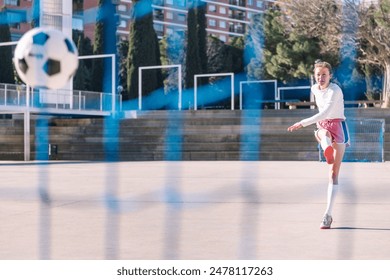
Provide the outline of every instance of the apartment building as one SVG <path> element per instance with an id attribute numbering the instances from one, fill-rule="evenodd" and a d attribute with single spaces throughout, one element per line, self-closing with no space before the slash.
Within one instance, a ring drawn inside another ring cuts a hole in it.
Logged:
<path id="1" fill-rule="evenodd" d="M 207 32 L 225 42 L 228 42 L 230 38 L 244 35 L 247 27 L 253 15 L 262 12 L 279 1 L 265 0 L 200 0 L 200 4 L 205 5 Z M 187 28 L 187 18 L 188 8 L 193 4 L 193 0 L 153 0 L 152 3 L 154 22 L 154 27 L 158 36 L 161 38 L 166 34 L 179 31 L 185 31 Z M 0 0 L 0 5 L 6 7 L 13 37 L 16 40 L 29 29 L 31 25 L 27 23 L 31 18 L 31 10 L 32 0 Z M 97 13 L 98 9 L 98 0 L 73 0 L 73 29 L 83 30 L 86 35 L 93 40 Z M 117 33 L 118 39 L 127 40 L 129 32 L 130 13 L 133 4 L 131 0 L 113 0 L 117 10 Z"/>
<path id="2" fill-rule="evenodd" d="M 261 13 L 272 5 L 274 5 L 274 1 L 250 0 L 201 0 L 199 4 L 205 5 L 206 13 L 206 20 L 207 32 L 225 42 L 228 42 L 230 37 L 243 36 L 253 14 Z M 158 0 L 153 2 L 154 18 L 154 26 L 158 36 L 160 37 L 173 32 L 186 30 L 187 26 L 187 13 L 188 9 L 193 3 L 193 1 L 179 0 L 180 1 L 168 0 Z"/>
<path id="3" fill-rule="evenodd" d="M 229 38 L 239 36 L 243 36 L 253 14 L 261 13 L 266 9 L 275 4 L 276 1 L 250 0 L 200 0 L 200 4 L 205 6 L 206 10 L 207 28 L 207 32 L 225 42 L 228 42 Z M 153 0 L 152 3 L 155 31 L 160 38 L 167 34 L 174 32 L 183 31 L 187 30 L 187 17 L 188 9 L 193 4 L 194 0 Z M 130 12 L 133 4 L 131 0 L 124 0 L 120 1 L 115 1 L 117 8 L 118 21 L 117 32 L 119 38 L 125 40 L 128 38 L 129 30 Z M 89 19 L 96 12 L 97 0 L 84 0 L 84 11 L 85 17 L 84 32 L 88 37 L 93 38 L 94 23 Z"/>
<path id="4" fill-rule="evenodd" d="M 32 0 L 0 0 L 0 6 L 7 11 L 4 16 L 9 24 L 11 33 L 12 40 L 16 41 L 26 32 L 31 28 L 31 24 L 28 22 L 31 21 L 32 15 L 31 16 L 32 11 L 31 10 Z"/>

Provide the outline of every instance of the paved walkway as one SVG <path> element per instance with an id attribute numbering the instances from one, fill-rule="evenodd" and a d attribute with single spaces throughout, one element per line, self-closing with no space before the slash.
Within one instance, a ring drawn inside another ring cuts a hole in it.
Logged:
<path id="1" fill-rule="evenodd" d="M 288 259 L 390 259 L 390 163 L 343 163 L 340 180 L 341 186 L 334 212 L 334 222 L 332 230 L 320 230 L 319 225 L 325 207 L 327 180 L 327 164 L 317 162 L 264 162 L 131 162 L 109 163 L 69 162 L 32 163 L 16 162 L 0 162 L 1 177 L 0 186 L 0 259 L 267 259 L 271 260 Z"/>

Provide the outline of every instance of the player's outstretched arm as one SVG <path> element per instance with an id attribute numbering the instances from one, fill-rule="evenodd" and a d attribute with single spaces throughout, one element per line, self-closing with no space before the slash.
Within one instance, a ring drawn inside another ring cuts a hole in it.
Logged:
<path id="1" fill-rule="evenodd" d="M 293 125 L 287 128 L 289 129 L 286 129 L 290 132 L 295 131 L 293 130 L 297 130 L 303 127 L 301 123 L 297 122 L 299 123 L 296 123 Z"/>

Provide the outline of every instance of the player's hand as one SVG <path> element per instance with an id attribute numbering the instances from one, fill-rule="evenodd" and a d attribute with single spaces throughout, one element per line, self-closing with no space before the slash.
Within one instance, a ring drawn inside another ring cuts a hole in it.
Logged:
<path id="1" fill-rule="evenodd" d="M 301 123 L 295 123 L 295 124 L 287 128 L 289 129 L 286 129 L 290 132 L 294 131 L 295 130 L 299 129 L 303 127 Z"/>

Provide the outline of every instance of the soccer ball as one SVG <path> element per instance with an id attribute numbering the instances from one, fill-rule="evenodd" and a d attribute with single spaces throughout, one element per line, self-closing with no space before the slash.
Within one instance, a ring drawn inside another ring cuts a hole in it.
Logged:
<path id="1" fill-rule="evenodd" d="M 73 41 L 58 30 L 49 28 L 34 28 L 23 35 L 16 46 L 14 54 L 14 63 L 16 71 L 23 82 L 32 87 L 41 88 L 56 89 L 63 88 L 75 73 L 78 67 L 78 51 Z"/>

